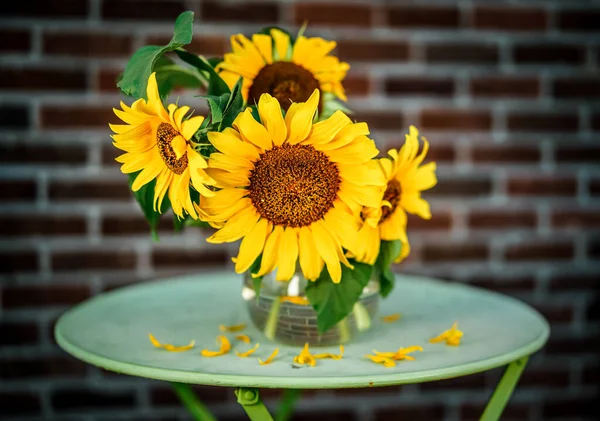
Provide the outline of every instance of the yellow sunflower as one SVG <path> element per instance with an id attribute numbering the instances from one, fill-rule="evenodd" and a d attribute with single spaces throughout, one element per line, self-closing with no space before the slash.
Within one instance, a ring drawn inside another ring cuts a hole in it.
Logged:
<path id="1" fill-rule="evenodd" d="M 430 205 L 421 197 L 421 192 L 431 188 L 437 184 L 436 172 L 436 162 L 431 162 L 421 166 L 429 148 L 427 140 L 423 138 L 423 147 L 420 153 L 419 132 L 414 126 L 410 126 L 405 142 L 399 151 L 393 150 L 388 151 L 388 157 L 373 161 L 380 169 L 387 181 L 387 186 L 381 204 L 375 207 L 365 207 L 362 211 L 363 223 L 358 235 L 354 255 L 358 261 L 371 264 L 376 262 L 379 253 L 381 240 L 393 241 L 399 239 L 402 243 L 401 253 L 396 257 L 396 262 L 402 261 L 410 252 L 410 245 L 406 234 L 407 220 L 407 213 L 415 214 L 424 219 L 431 219 Z"/>
<path id="2" fill-rule="evenodd" d="M 243 97 L 251 105 L 255 105 L 263 93 L 268 93 L 277 99 L 286 112 L 292 103 L 305 102 L 315 89 L 346 101 L 346 96 L 342 84 L 350 65 L 329 54 L 336 46 L 336 42 L 317 38 L 308 38 L 302 35 L 292 44 L 289 35 L 279 30 L 271 28 L 270 35 L 254 34 L 251 40 L 241 34 L 231 36 L 232 52 L 224 55 L 224 59 L 216 68 L 220 75 L 230 87 L 234 86 L 240 76 L 243 77 Z"/>
<path id="3" fill-rule="evenodd" d="M 219 228 L 207 241 L 214 243 L 231 242 L 242 239 L 235 265 L 236 273 L 246 272 L 262 253 L 260 268 L 256 276 L 261 276 L 278 268 L 276 279 L 286 281 L 295 274 L 297 260 L 305 277 L 310 280 L 317 280 L 325 264 L 333 282 L 339 282 L 341 278 L 341 263 L 350 266 L 342 250 L 354 245 L 360 222 L 359 213 L 363 206 L 379 206 L 385 182 L 380 171 L 375 171 L 368 163 L 378 152 L 373 141 L 366 136 L 369 132 L 366 123 L 353 123 L 342 111 L 337 111 L 327 120 L 313 124 L 313 120 L 319 101 L 319 91 L 315 90 L 306 103 L 293 103 L 284 118 L 278 101 L 269 94 L 262 94 L 258 102 L 259 122 L 254 119 L 249 108 L 239 115 L 232 127 L 220 133 L 210 132 L 208 138 L 219 152 L 211 154 L 208 172 L 221 190 L 212 197 L 202 197 L 198 209 L 200 218 Z"/>
<path id="4" fill-rule="evenodd" d="M 200 194 L 209 196 L 215 194 L 205 186 L 215 183 L 206 173 L 207 161 L 193 149 L 191 140 L 205 118 L 201 116 L 184 119 L 191 108 L 185 106 L 179 107 L 174 104 L 169 104 L 167 113 L 160 99 L 155 73 L 152 73 L 148 81 L 147 90 L 147 99 L 137 99 L 130 108 L 121 101 L 122 110 L 114 109 L 115 114 L 127 124 L 109 126 L 114 133 L 112 137 L 114 146 L 126 152 L 115 159 L 122 164 L 121 171 L 126 174 L 141 171 L 137 176 L 132 186 L 133 192 L 155 179 L 156 183 L 154 194 L 154 210 L 160 212 L 162 202 L 167 193 L 175 214 L 182 218 L 185 212 L 196 219 L 197 215 L 190 196 L 190 183 Z"/>

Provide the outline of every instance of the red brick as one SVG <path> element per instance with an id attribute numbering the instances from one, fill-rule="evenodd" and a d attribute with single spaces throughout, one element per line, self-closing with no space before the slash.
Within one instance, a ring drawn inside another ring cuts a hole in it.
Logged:
<path id="1" fill-rule="evenodd" d="M 589 191 L 590 195 L 595 196 L 599 196 L 600 194 L 600 180 L 590 180 L 589 185 Z"/>
<path id="2" fill-rule="evenodd" d="M 596 288 L 600 283 L 600 276 L 597 275 L 573 274 L 557 275 L 550 280 L 550 288 L 551 292 L 567 291 L 574 290 L 588 290 Z"/>
<path id="3" fill-rule="evenodd" d="M 207 56 L 221 56 L 230 50 L 230 46 L 228 41 L 225 37 L 216 35 L 195 35 L 193 38 L 191 43 L 185 47 L 187 50 L 196 54 Z M 164 45 L 168 44 L 171 38 L 171 35 L 151 35 L 146 39 L 145 44 L 156 45 Z"/>
<path id="4" fill-rule="evenodd" d="M 402 114 L 394 111 L 360 111 L 362 112 L 357 112 L 351 115 L 351 117 L 354 121 L 361 122 L 366 122 L 371 130 L 404 130 L 404 118 Z"/>
<path id="5" fill-rule="evenodd" d="M 188 9 L 183 0 L 153 0 L 150 7 L 141 7 L 139 1 L 135 0 L 103 0 L 101 13 L 103 18 L 109 20 L 146 20 L 174 22 L 178 15 Z"/>
<path id="6" fill-rule="evenodd" d="M 547 14 L 545 10 L 534 8 L 512 7 L 492 7 L 484 6 L 475 8 L 473 15 L 473 24 L 475 28 L 482 29 L 516 31 L 544 31 L 547 27 Z"/>
<path id="7" fill-rule="evenodd" d="M 30 69 L 11 69 L 5 68 L 0 70 L 0 87 L 8 91 L 78 91 L 86 89 L 86 77 L 85 72 L 77 70 Z"/>
<path id="8" fill-rule="evenodd" d="M 525 277 L 513 279 L 514 278 L 501 278 L 490 276 L 477 276 L 469 280 L 469 284 L 478 287 L 506 294 L 525 293 L 532 293 L 536 284 L 535 278 L 531 277 Z"/>
<path id="9" fill-rule="evenodd" d="M 553 261 L 560 260 L 571 260 L 574 256 L 574 249 L 572 243 L 561 243 L 554 241 L 550 243 L 521 243 L 508 246 L 505 252 L 505 259 L 508 261 L 544 261 L 549 260 Z"/>
<path id="10" fill-rule="evenodd" d="M 442 64 L 490 64 L 497 63 L 499 58 L 498 49 L 496 45 L 476 44 L 455 44 L 450 43 L 446 44 L 434 44 L 425 46 L 425 53 L 426 61 L 430 63 Z"/>
<path id="11" fill-rule="evenodd" d="M 119 91 L 116 85 L 117 83 L 117 79 L 122 72 L 122 70 L 112 69 L 100 69 L 97 75 L 96 83 L 96 87 L 99 91 L 104 92 L 110 92 L 115 93 Z"/>
<path id="12" fill-rule="evenodd" d="M 564 210 L 560 211 L 554 210 L 551 216 L 552 225 L 556 228 L 565 228 L 583 230 L 590 228 L 596 228 L 600 227 L 600 212 L 597 210 L 591 210 L 579 209 L 570 211 Z"/>
<path id="13" fill-rule="evenodd" d="M 233 22 L 256 23 L 274 23 L 278 21 L 279 17 L 279 9 L 277 3 L 269 3 L 263 2 L 259 3 L 251 2 L 238 2 L 232 4 L 216 1 L 203 1 L 201 14 L 203 21 Z"/>
<path id="14" fill-rule="evenodd" d="M 537 147 L 523 146 L 504 145 L 502 146 L 473 146 L 471 153 L 471 160 L 475 163 L 499 163 L 503 164 L 510 163 L 526 163 L 530 164 L 535 163 L 539 163 L 541 159 L 541 155 L 540 151 Z"/>
<path id="15" fill-rule="evenodd" d="M 365 27 L 371 26 L 372 12 L 371 8 L 365 4 L 349 4 L 299 3 L 294 4 L 294 21 L 296 25 L 301 25 L 305 22 L 309 23 L 311 27 L 315 25 L 340 26 Z"/>
<path id="16" fill-rule="evenodd" d="M 131 36 L 103 33 L 77 32 L 46 32 L 43 38 L 43 53 L 49 55 L 62 55 L 80 57 L 125 57 L 132 53 L 132 41 Z"/>
<path id="17" fill-rule="evenodd" d="M 59 271 L 82 270 L 97 270 L 104 269 L 108 270 L 125 269 L 134 269 L 136 265 L 136 254 L 130 251 L 104 251 L 84 250 L 86 251 L 55 252 L 51 258 L 51 265 L 54 270 Z"/>
<path id="18" fill-rule="evenodd" d="M 584 367 L 582 378 L 582 383 L 586 385 L 593 386 L 597 386 L 600 382 L 600 367 L 598 367 L 597 362 L 591 365 Z"/>
<path id="19" fill-rule="evenodd" d="M 522 211 L 500 210 L 486 209 L 488 210 L 475 210 L 470 213 L 468 217 L 468 224 L 470 228 L 479 229 L 495 229 L 504 230 L 508 228 L 535 228 L 537 224 L 537 220 L 536 213 L 532 211 Z"/>
<path id="20" fill-rule="evenodd" d="M 556 98 L 579 98 L 583 99 L 588 98 L 596 98 L 600 97 L 600 79 L 596 78 L 578 78 L 577 79 L 567 78 L 555 80 L 553 84 L 553 93 Z"/>
<path id="21" fill-rule="evenodd" d="M 547 304 L 540 304 L 532 303 L 533 307 L 541 313 L 551 324 L 558 323 L 569 323 L 573 321 L 574 316 L 573 311 L 573 307 L 569 305 L 559 305 L 559 306 Z"/>
<path id="22" fill-rule="evenodd" d="M 88 2 L 85 0 L 34 0 L 26 2 L 0 2 L 0 16 L 7 17 L 16 17 L 33 18 L 46 17 L 56 19 L 62 17 L 82 17 L 88 14 Z"/>
<path id="23" fill-rule="evenodd" d="M 543 44 L 519 44 L 514 47 L 513 54 L 515 63 L 520 64 L 582 64 L 585 60 L 585 51 L 582 46 L 561 44 L 552 44 L 547 42 Z"/>
<path id="24" fill-rule="evenodd" d="M 149 392 L 151 405 L 155 407 L 168 406 L 180 406 L 181 402 L 173 390 L 173 389 L 167 386 L 157 386 L 151 388 Z M 220 402 L 227 402 L 232 391 L 227 388 L 220 387 L 198 386 L 192 386 L 193 391 L 202 402 L 209 402 L 213 403 Z"/>
<path id="25" fill-rule="evenodd" d="M 597 240 L 594 236 L 592 240 L 591 238 L 588 242 L 587 248 L 588 248 L 587 252 L 588 256 L 592 259 L 600 259 L 600 241 Z"/>
<path id="26" fill-rule="evenodd" d="M 568 368 L 539 367 L 541 368 L 527 368 L 523 373 L 519 381 L 519 387 L 525 387 L 550 388 L 561 388 L 566 389 L 569 385 L 570 372 Z"/>
<path id="27" fill-rule="evenodd" d="M 67 411 L 84 410 L 88 411 L 93 408 L 102 410 L 115 409 L 133 408 L 137 401 L 135 391 L 121 388 L 111 390 L 107 389 L 99 390 L 100 389 L 74 388 L 72 385 L 71 388 L 54 389 L 51 393 L 51 404 L 55 411 L 60 412 Z"/>
<path id="28" fill-rule="evenodd" d="M 487 196 L 491 194 L 492 186 L 491 180 L 488 178 L 481 178 L 477 179 L 469 178 L 440 178 L 437 185 L 427 192 L 427 195 L 450 197 L 472 197 Z"/>
<path id="29" fill-rule="evenodd" d="M 28 164 L 61 165 L 68 164 L 70 165 L 85 164 L 87 159 L 87 151 L 85 147 L 80 145 L 48 145 L 43 143 L 37 144 L 25 144 L 21 142 L 19 143 L 6 143 L 0 144 L 0 163 L 12 165 L 19 164 Z"/>
<path id="30" fill-rule="evenodd" d="M 152 255 L 152 261 L 155 268 L 204 267 L 213 266 L 224 267 L 230 261 L 228 251 L 220 249 L 195 250 L 173 249 L 165 249 L 163 250 L 153 250 Z"/>
<path id="31" fill-rule="evenodd" d="M 123 236 L 128 236 L 138 234 L 149 234 L 150 230 L 149 224 L 142 215 L 137 216 L 108 216 L 102 219 L 102 233 L 108 236 L 112 235 Z M 163 216 L 160 220 L 158 228 L 158 232 L 168 232 L 173 231 L 172 215 L 168 214 Z"/>
<path id="32" fill-rule="evenodd" d="M 376 62 L 407 61 L 409 53 L 409 46 L 406 42 L 392 41 L 385 41 L 347 40 L 339 40 L 337 47 L 337 54 L 341 60 L 352 62 L 361 62 L 359 61 Z"/>
<path id="33" fill-rule="evenodd" d="M 489 257 L 489 250 L 486 245 L 478 244 L 449 244 L 445 245 L 439 244 L 426 244 L 422 250 L 422 260 L 427 263 L 434 262 L 454 262 L 477 261 L 487 260 Z"/>
<path id="34" fill-rule="evenodd" d="M 31 45 L 31 35 L 29 31 L 20 29 L 2 28 L 0 31 L 0 52 L 15 53 L 23 52 L 24 53 L 29 52 Z"/>
<path id="35" fill-rule="evenodd" d="M 37 379 L 52 378 L 50 379 L 64 378 L 83 377 L 86 372 L 86 365 L 73 357 L 43 356 L 42 357 L 26 358 L 6 358 L 0 359 L 0 378 L 5 380 L 24 379 Z"/>
<path id="36" fill-rule="evenodd" d="M 600 147 L 589 146 L 591 147 L 559 147 L 556 149 L 555 156 L 558 163 L 596 163 L 600 162 Z"/>
<path id="37" fill-rule="evenodd" d="M 486 77 L 475 77 L 471 79 L 470 84 L 471 95 L 478 97 L 496 97 L 513 98 L 517 97 L 522 98 L 534 98 L 539 96 L 539 83 L 538 79 L 533 77 L 496 76 Z"/>
<path id="38" fill-rule="evenodd" d="M 595 298 L 590 302 L 588 304 L 586 312 L 586 319 L 591 322 L 595 322 L 600 321 L 600 299 L 598 295 L 595 295 Z"/>
<path id="39" fill-rule="evenodd" d="M 362 75 L 358 75 L 350 73 L 343 81 L 343 85 L 345 89 L 347 95 L 350 97 L 367 96 L 370 92 L 370 81 L 368 76 Z"/>
<path id="40" fill-rule="evenodd" d="M 448 78 L 441 78 L 405 77 L 396 77 L 385 80 L 385 89 L 388 95 L 392 96 L 397 95 L 405 96 L 410 95 L 446 97 L 451 97 L 454 93 L 455 89 L 453 80 Z"/>
<path id="41" fill-rule="evenodd" d="M 409 404 L 388 408 L 376 410 L 374 419 L 377 421 L 389 421 L 408 420 L 431 421 L 438 421 L 444 418 L 444 407 L 439 404 L 426 403 L 421 405 Z"/>
<path id="42" fill-rule="evenodd" d="M 599 32 L 598 23 L 600 20 L 600 10 L 596 9 L 591 9 L 586 7 L 578 10 L 564 10 L 559 12 L 557 18 L 557 25 L 562 31 L 577 32 Z"/>
<path id="43" fill-rule="evenodd" d="M 517 113 L 507 115 L 507 125 L 510 130 L 515 131 L 554 132 L 558 131 L 563 132 L 574 132 L 578 130 L 578 118 L 576 114 L 542 113 Z"/>
<path id="44" fill-rule="evenodd" d="M 457 7 L 451 6 L 429 6 L 423 7 L 415 5 L 399 6 L 388 6 L 387 13 L 388 21 L 390 26 L 404 28 L 457 28 L 459 25 L 460 13 Z"/>
<path id="45" fill-rule="evenodd" d="M 532 177 L 521 176 L 508 179 L 507 190 L 509 195 L 524 196 L 576 196 L 577 184 L 575 178 L 543 177 Z"/>
<path id="46" fill-rule="evenodd" d="M 568 397 L 558 397 L 548 400 L 544 405 L 542 409 L 542 419 L 547 420 L 561 420 L 567 418 L 581 420 L 596 420 L 597 418 L 598 401 L 596 397 L 585 397 L 581 396 L 573 397 Z"/>
<path id="47" fill-rule="evenodd" d="M 423 392 L 432 392 L 444 390 L 462 390 L 460 391 L 469 390 L 481 390 L 486 388 L 486 375 L 485 372 L 459 377 L 439 380 L 427 382 L 420 384 L 419 387 Z"/>
<path id="48" fill-rule="evenodd" d="M 69 106 L 55 106 L 43 106 L 40 111 L 41 127 L 48 129 L 64 129 L 87 128 L 99 128 L 104 129 L 108 132 L 108 123 L 119 124 L 123 124 L 115 115 L 110 106 L 93 106 L 89 105 Z"/>
<path id="49" fill-rule="evenodd" d="M 50 236 L 73 235 L 81 235 L 86 233 L 86 220 L 81 216 L 63 216 L 27 214 L 20 214 L 18 215 L 0 215 L 0 236 L 6 237 L 25 236 Z"/>
<path id="50" fill-rule="evenodd" d="M 544 350 L 548 355 L 559 355 L 564 356 L 569 354 L 573 355 L 582 354 L 597 354 L 600 350 L 600 337 L 597 335 L 592 335 L 588 334 L 587 336 L 566 338 L 559 338 L 551 336 Z"/>
<path id="51" fill-rule="evenodd" d="M 4 202 L 9 201 L 23 201 L 30 202 L 35 200 L 36 196 L 36 185 L 34 181 L 30 180 L 0 180 L 0 197 Z"/>
<path id="52" fill-rule="evenodd" d="M 32 322 L 22 322 L 20 323 L 4 321 L 0 320 L 0 346 L 23 345 L 34 345 L 38 343 L 39 337 L 39 330 L 37 324 Z"/>
<path id="53" fill-rule="evenodd" d="M 133 196 L 129 189 L 125 175 L 122 182 L 106 182 L 97 180 L 91 181 L 55 181 L 50 184 L 49 189 L 49 196 L 51 200 L 122 200 L 129 199 Z"/>
<path id="54" fill-rule="evenodd" d="M 0 273 L 34 272 L 38 270 L 39 266 L 37 254 L 35 251 L 16 251 L 12 252 L 6 251 L 2 251 L 0 254 Z"/>
<path id="55" fill-rule="evenodd" d="M 526 421 L 530 420 L 529 415 L 530 408 L 525 404 L 512 402 L 505 407 L 502 413 L 502 420 L 519 421 Z M 485 409 L 486 405 L 483 403 L 473 403 L 470 402 L 464 403 L 460 406 L 460 421 L 474 421 L 479 420 Z"/>
<path id="56" fill-rule="evenodd" d="M 85 300 L 91 296 L 91 292 L 88 285 L 30 285 L 26 286 L 5 286 L 2 290 L 2 303 L 5 309 L 14 308 L 40 307 L 51 306 L 62 306 L 73 305 Z"/>
<path id="57" fill-rule="evenodd" d="M 343 389 L 334 389 L 333 392 L 335 396 L 346 397 L 358 397 L 373 396 L 392 395 L 396 395 L 402 390 L 402 386 L 383 386 L 381 387 L 353 388 Z"/>
<path id="58" fill-rule="evenodd" d="M 421 112 L 421 117 L 420 128 L 424 129 L 445 130 L 476 131 L 488 130 L 491 128 L 492 118 L 489 112 L 472 110 L 466 111 L 458 110 L 426 109 Z"/>
<path id="59" fill-rule="evenodd" d="M 452 224 L 452 216 L 450 213 L 443 211 L 439 211 L 434 209 L 433 212 L 432 218 L 428 220 L 423 219 L 415 215 L 408 214 L 408 223 L 411 232 L 416 231 L 450 231 Z"/>
<path id="60" fill-rule="evenodd" d="M 4 415 L 41 415 L 41 400 L 37 393 L 33 392 L 1 391 L 0 394 L 0 412 Z"/>
<path id="61" fill-rule="evenodd" d="M 30 115 L 29 110 L 27 106 L 21 105 L 6 104 L 4 105 L 0 105 L 0 128 L 21 129 L 27 128 L 30 123 Z"/>

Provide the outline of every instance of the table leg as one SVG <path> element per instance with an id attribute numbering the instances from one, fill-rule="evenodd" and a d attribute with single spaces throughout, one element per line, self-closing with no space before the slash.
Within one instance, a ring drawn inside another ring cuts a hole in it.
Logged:
<path id="1" fill-rule="evenodd" d="M 295 389 L 284 389 L 283 396 L 276 413 L 275 421 L 288 421 L 293 413 L 296 401 L 300 398 L 301 394 L 301 390 Z"/>
<path id="2" fill-rule="evenodd" d="M 506 405 L 509 400 L 516 385 L 525 367 L 529 357 L 525 357 L 514 361 L 509 364 L 504 374 L 484 411 L 480 421 L 495 421 L 499 420 Z"/>
<path id="3" fill-rule="evenodd" d="M 216 420 L 209 410 L 200 402 L 188 384 L 178 383 L 172 383 L 172 386 L 178 396 L 186 408 L 192 415 L 195 421 L 216 421 Z"/>
<path id="4" fill-rule="evenodd" d="M 238 403 L 240 403 L 247 414 L 251 421 L 273 421 L 272 417 L 265 406 L 260 399 L 259 390 L 255 388 L 246 388 L 242 387 L 235 390 Z"/>

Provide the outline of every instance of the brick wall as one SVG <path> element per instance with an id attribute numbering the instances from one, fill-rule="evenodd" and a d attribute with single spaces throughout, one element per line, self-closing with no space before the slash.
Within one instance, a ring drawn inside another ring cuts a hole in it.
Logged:
<path id="1" fill-rule="evenodd" d="M 0 418 L 9 420 L 128 421 L 188 420 L 165 384 L 111 374 L 80 363 L 60 351 L 52 340 L 52 325 L 64 309 L 102 291 L 133 282 L 227 265 L 232 248 L 205 245 L 202 232 L 189 230 L 180 236 L 171 234 L 168 217 L 161 226 L 161 243 L 154 244 L 113 158 L 117 155 L 109 140 L 107 122 L 115 120 L 110 109 L 121 99 L 113 83 L 131 53 L 142 44 L 167 40 L 178 12 L 193 9 L 198 18 L 192 50 L 208 55 L 224 53 L 229 33 L 240 31 L 247 33 L 274 22 L 293 29 L 307 19 L 311 24 L 307 33 L 339 40 L 338 55 L 353 64 L 346 85 L 356 117 L 368 121 L 381 148 L 398 146 L 409 123 L 416 124 L 431 141 L 430 157 L 439 162 L 439 185 L 428 194 L 434 215 L 431 222 L 411 220 L 412 257 L 398 270 L 442 277 L 499 291 L 526 301 L 540 310 L 551 322 L 552 338 L 544 351 L 534 357 L 504 418 L 508 420 L 591 420 L 598 390 L 600 229 L 600 1 L 519 0 L 346 1 L 231 1 L 21 0 L 0 3 L 0 276 Z M 315 410 L 331 420 L 383 421 L 388 420 L 476 420 L 501 371 L 436 383 L 365 390 L 309 392 L 301 402 L 296 420 L 315 419 Z M 223 420 L 244 419 L 230 389 L 198 388 L 199 394 Z M 190 96 L 183 98 L 203 110 L 204 105 Z"/>

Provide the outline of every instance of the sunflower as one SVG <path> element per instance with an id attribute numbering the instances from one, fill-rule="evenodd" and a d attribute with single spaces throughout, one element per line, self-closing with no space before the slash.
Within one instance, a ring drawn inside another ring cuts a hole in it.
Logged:
<path id="1" fill-rule="evenodd" d="M 200 218 L 220 229 L 207 239 L 211 243 L 233 242 L 242 239 L 235 265 L 236 273 L 245 273 L 262 253 L 260 268 L 254 276 L 261 276 L 278 268 L 276 280 L 289 280 L 295 273 L 297 260 L 305 277 L 310 280 L 317 280 L 325 264 L 333 282 L 339 282 L 341 278 L 341 262 L 351 268 L 343 249 L 354 245 L 360 222 L 359 213 L 363 206 L 379 206 L 385 182 L 381 173 L 367 164 L 378 152 L 373 141 L 366 136 L 369 132 L 366 123 L 354 123 L 341 111 L 335 112 L 329 119 L 313 124 L 313 120 L 319 101 L 319 90 L 315 90 L 306 103 L 293 103 L 284 119 L 278 100 L 267 94 L 262 94 L 257 104 L 260 121 L 255 120 L 250 109 L 240 114 L 231 127 L 222 132 L 210 132 L 207 137 L 218 151 L 210 156 L 208 172 L 220 189 L 213 197 L 201 197 L 199 209 Z"/>
<path id="2" fill-rule="evenodd" d="M 251 40 L 241 34 L 231 36 L 232 52 L 224 55 L 224 59 L 216 68 L 220 75 L 229 86 L 233 87 L 239 78 L 243 76 L 243 97 L 251 105 L 255 105 L 263 93 L 268 93 L 277 99 L 283 109 L 287 111 L 291 104 L 307 101 L 314 90 L 318 89 L 324 94 L 346 101 L 344 89 L 341 83 L 350 67 L 348 63 L 342 62 L 336 57 L 328 54 L 336 47 L 336 41 L 327 41 L 321 38 L 307 38 L 301 35 L 292 45 L 289 35 L 278 29 L 270 29 L 270 35 L 254 34 Z"/>
<path id="3" fill-rule="evenodd" d="M 428 151 L 429 147 L 427 140 L 423 138 L 423 148 L 419 154 L 419 132 L 414 126 L 410 126 L 409 132 L 406 136 L 405 143 L 399 151 L 393 149 L 388 151 L 388 157 L 373 161 L 380 169 L 388 183 L 380 205 L 373 207 L 365 207 L 361 214 L 363 221 L 354 249 L 356 260 L 373 265 L 376 261 L 379 253 L 381 240 L 393 241 L 400 240 L 402 244 L 401 252 L 396 258 L 396 262 L 402 261 L 410 252 L 410 245 L 406 234 L 407 220 L 407 213 L 415 214 L 424 219 L 431 219 L 430 205 L 421 196 L 421 192 L 431 188 L 437 184 L 435 161 L 420 166 Z"/>
<path id="4" fill-rule="evenodd" d="M 190 183 L 200 194 L 209 196 L 214 193 L 205 186 L 213 185 L 214 181 L 206 174 L 207 161 L 193 149 L 191 139 L 205 119 L 201 116 L 184 119 L 191 108 L 185 106 L 179 107 L 174 104 L 168 104 L 168 113 L 164 108 L 159 96 L 156 76 L 153 72 L 148 80 L 147 91 L 147 99 L 137 99 L 130 108 L 121 101 L 122 110 L 113 109 L 116 115 L 127 124 L 109 126 L 114 133 L 112 137 L 114 146 L 126 152 L 115 159 L 122 164 L 121 171 L 126 174 L 140 171 L 132 185 L 132 190 L 136 191 L 156 178 L 153 204 L 154 210 L 159 212 L 164 198 L 167 193 L 174 213 L 183 219 L 185 212 L 196 219 L 197 215 L 190 196 Z"/>

